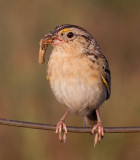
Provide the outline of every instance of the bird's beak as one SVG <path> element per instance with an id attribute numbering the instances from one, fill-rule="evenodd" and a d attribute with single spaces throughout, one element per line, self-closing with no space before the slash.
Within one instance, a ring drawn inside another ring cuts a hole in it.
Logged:
<path id="1" fill-rule="evenodd" d="M 55 35 L 50 33 L 48 34 L 43 38 L 40 40 L 40 44 L 39 57 L 39 63 L 42 64 L 45 62 L 45 53 L 47 49 L 47 47 L 48 45 L 53 43 L 53 39 L 54 40 L 58 37 Z"/>
<path id="2" fill-rule="evenodd" d="M 54 34 L 48 33 L 50 34 L 48 34 L 43 38 L 41 40 L 42 45 L 47 45 L 53 43 L 53 39 L 54 40 L 58 37 Z"/>

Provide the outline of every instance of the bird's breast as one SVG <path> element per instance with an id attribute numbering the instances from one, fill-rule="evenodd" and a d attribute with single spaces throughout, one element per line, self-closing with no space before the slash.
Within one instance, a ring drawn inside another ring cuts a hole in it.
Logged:
<path id="1" fill-rule="evenodd" d="M 94 63 L 90 61 L 87 57 L 83 56 L 66 56 L 62 55 L 60 56 L 57 54 L 52 54 L 49 61 L 48 66 L 48 75 L 51 87 L 54 94 L 58 100 L 59 101 L 67 106 L 72 112 L 80 114 L 86 114 L 91 110 L 101 105 L 105 99 L 106 95 L 106 91 L 102 83 L 99 68 L 97 63 Z"/>

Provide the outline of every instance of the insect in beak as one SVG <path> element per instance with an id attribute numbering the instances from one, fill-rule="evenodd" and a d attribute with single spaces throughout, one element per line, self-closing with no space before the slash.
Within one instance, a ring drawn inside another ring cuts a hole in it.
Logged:
<path id="1" fill-rule="evenodd" d="M 39 55 L 39 63 L 42 64 L 45 62 L 45 53 L 47 49 L 48 45 L 53 43 L 53 40 L 57 38 L 56 35 L 50 34 L 51 33 L 48 34 L 43 38 L 40 40 L 40 44 Z"/>

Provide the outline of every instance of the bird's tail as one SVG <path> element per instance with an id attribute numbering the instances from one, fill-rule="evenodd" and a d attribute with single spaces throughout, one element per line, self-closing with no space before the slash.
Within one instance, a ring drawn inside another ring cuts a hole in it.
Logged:
<path id="1" fill-rule="evenodd" d="M 97 121 L 96 111 L 94 110 L 92 111 L 88 114 L 88 115 L 84 117 L 84 126 L 90 127 L 94 127 L 92 126 L 95 125 Z"/>

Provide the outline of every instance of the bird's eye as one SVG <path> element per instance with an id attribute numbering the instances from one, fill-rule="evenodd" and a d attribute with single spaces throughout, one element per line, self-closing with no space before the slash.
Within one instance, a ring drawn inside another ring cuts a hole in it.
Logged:
<path id="1" fill-rule="evenodd" d="M 73 32 L 69 32 L 67 35 L 68 38 L 72 38 L 74 35 L 74 33 Z"/>

